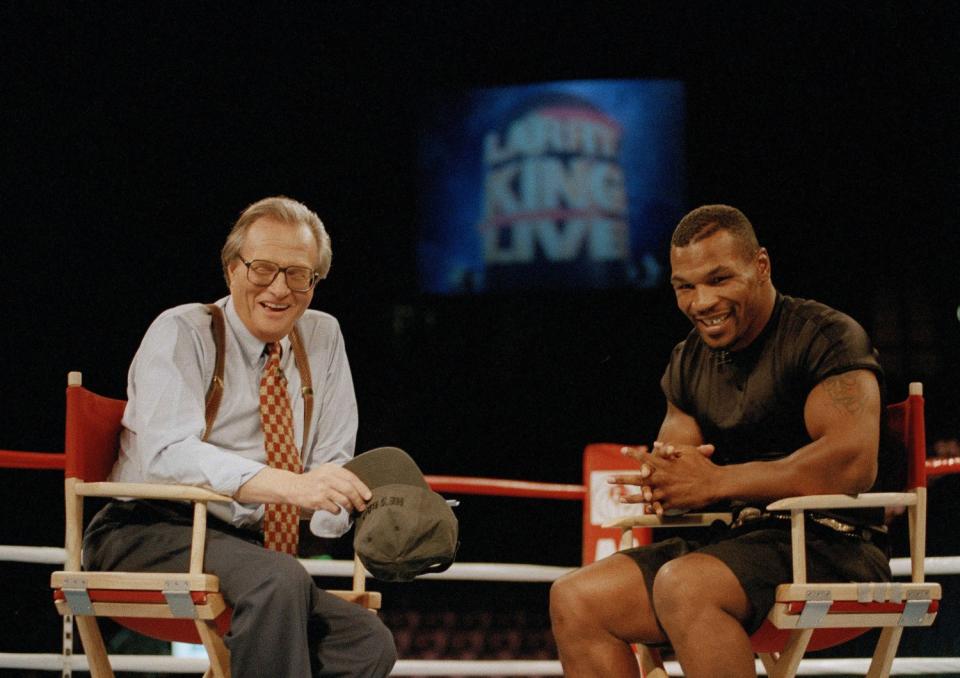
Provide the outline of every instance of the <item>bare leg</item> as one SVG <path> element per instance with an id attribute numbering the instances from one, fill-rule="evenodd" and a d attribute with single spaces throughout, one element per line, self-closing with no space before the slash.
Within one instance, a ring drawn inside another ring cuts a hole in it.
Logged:
<path id="1" fill-rule="evenodd" d="M 749 638 L 742 625 L 751 612 L 751 606 L 742 587 L 730 569 L 720 559 L 704 554 L 692 553 L 669 562 L 659 571 L 654 583 L 654 602 L 661 622 L 687 678 L 751 678 L 756 676 L 754 658 Z"/>
<path id="2" fill-rule="evenodd" d="M 550 594 L 550 608 L 552 627 L 566 677 L 581 676 L 614 678 L 639 676 L 638 663 L 630 647 L 629 642 L 661 642 L 665 640 L 655 618 L 641 571 L 628 556 L 614 555 L 562 577 L 553 584 Z"/>

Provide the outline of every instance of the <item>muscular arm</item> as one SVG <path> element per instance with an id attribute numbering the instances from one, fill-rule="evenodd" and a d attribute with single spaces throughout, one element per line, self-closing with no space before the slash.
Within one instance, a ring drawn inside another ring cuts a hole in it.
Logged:
<path id="1" fill-rule="evenodd" d="M 703 437 L 700 428 L 695 419 L 678 408 L 668 400 L 667 405 L 667 411 L 658 434 L 658 440 L 675 445 L 687 445 L 697 446 L 703 444 Z"/>
<path id="2" fill-rule="evenodd" d="M 652 470 L 642 480 L 651 490 L 646 500 L 659 501 L 664 508 L 699 508 L 716 501 L 731 499 L 770 501 L 786 497 L 808 494 L 856 493 L 868 490 L 876 476 L 881 401 L 876 376 L 868 370 L 857 370 L 829 377 L 813 388 L 807 398 L 804 410 L 805 423 L 812 442 L 781 459 L 717 466 L 703 454 L 683 453 L 666 459 L 644 454 L 643 462 Z M 702 442 L 702 435 L 692 418 L 669 405 L 660 434 L 662 441 L 676 445 L 696 445 Z M 624 483 L 637 480 L 623 476 Z"/>
<path id="3" fill-rule="evenodd" d="M 804 411 L 805 423 L 812 442 L 782 459 L 763 462 L 751 462 L 718 468 L 716 476 L 718 498 L 732 498 L 772 500 L 795 495 L 840 493 L 855 494 L 869 489 L 877 475 L 881 399 L 876 375 L 867 370 L 857 370 L 829 377 L 812 389 L 806 400 Z"/>

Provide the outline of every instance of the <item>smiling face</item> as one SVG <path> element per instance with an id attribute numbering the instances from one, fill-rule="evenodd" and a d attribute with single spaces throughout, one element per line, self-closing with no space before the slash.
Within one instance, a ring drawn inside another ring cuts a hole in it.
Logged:
<path id="1" fill-rule="evenodd" d="M 261 287 L 248 281 L 246 267 L 239 257 L 228 264 L 228 276 L 231 295 L 238 315 L 250 333 L 265 343 L 276 342 L 289 334 L 295 323 L 310 305 L 314 291 L 295 292 L 287 286 L 285 274 L 279 273 L 269 286 Z M 247 261 L 257 259 L 271 261 L 283 268 L 289 266 L 304 266 L 315 270 L 318 266 L 318 246 L 313 234 L 308 226 L 287 224 L 266 215 L 254 221 L 246 232 L 240 256 Z"/>
<path id="2" fill-rule="evenodd" d="M 770 279 L 770 260 L 765 248 L 760 248 L 752 255 L 747 253 L 744 244 L 728 231 L 719 230 L 704 238 L 681 247 L 671 247 L 672 284 L 680 310 L 691 320 L 705 344 L 713 349 L 740 350 L 749 345 L 759 334 L 769 319 L 773 309 L 776 294 Z"/>

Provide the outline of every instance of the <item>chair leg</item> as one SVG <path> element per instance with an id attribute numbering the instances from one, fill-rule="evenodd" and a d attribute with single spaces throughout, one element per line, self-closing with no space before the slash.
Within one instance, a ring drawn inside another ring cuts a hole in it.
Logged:
<path id="1" fill-rule="evenodd" d="M 760 657 L 768 673 L 769 678 L 793 678 L 796 674 L 801 660 L 805 652 L 810 639 L 813 633 L 813 628 L 807 629 L 796 629 L 792 631 L 789 639 L 779 657 L 775 662 L 768 654 L 770 665 Z"/>
<path id="2" fill-rule="evenodd" d="M 108 658 L 105 646 L 95 617 L 83 615 L 76 615 L 75 620 L 76 627 L 79 631 L 90 673 L 93 678 L 115 678 Z"/>
<path id="3" fill-rule="evenodd" d="M 768 676 L 773 674 L 777 662 L 779 657 L 779 653 L 757 653 L 766 671 Z"/>
<path id="4" fill-rule="evenodd" d="M 205 678 L 230 678 L 230 661 L 229 652 L 220 636 L 216 631 L 215 624 L 211 621 L 197 619 L 195 624 L 208 656 L 210 667 L 205 674 Z"/>
<path id="5" fill-rule="evenodd" d="M 664 668 L 661 655 L 659 650 L 649 648 L 641 644 L 637 644 L 634 648 L 640 667 L 642 678 L 667 678 L 668 675 Z"/>
<path id="6" fill-rule="evenodd" d="M 903 631 L 903 627 L 883 627 L 866 678 L 888 678 L 892 665 Z"/>

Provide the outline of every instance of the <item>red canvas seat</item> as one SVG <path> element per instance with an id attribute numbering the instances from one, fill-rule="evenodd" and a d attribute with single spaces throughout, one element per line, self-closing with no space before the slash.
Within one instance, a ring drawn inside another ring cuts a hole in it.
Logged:
<path id="1" fill-rule="evenodd" d="M 199 487 L 163 484 L 105 482 L 116 459 L 125 401 L 103 397 L 84 388 L 80 372 L 71 372 L 68 376 L 65 449 L 66 555 L 65 569 L 51 574 L 55 605 L 60 614 L 74 616 L 93 678 L 112 678 L 113 674 L 96 620 L 97 616 L 106 616 L 142 634 L 162 640 L 204 644 L 210 661 L 207 677 L 230 678 L 229 655 L 221 637 L 229 630 L 231 611 L 219 590 L 218 577 L 202 572 L 208 502 L 230 502 L 231 498 Z M 195 507 L 189 572 L 165 573 L 115 572 L 91 572 L 82 569 L 80 555 L 83 520 L 83 498 L 96 496 L 188 501 Z M 374 611 L 380 607 L 380 593 L 366 591 L 364 571 L 356 558 L 352 590 L 330 592 Z"/>
<path id="2" fill-rule="evenodd" d="M 801 658 L 806 651 L 826 648 L 851 640 L 872 628 L 882 628 L 868 675 L 874 678 L 888 676 L 903 629 L 907 626 L 929 626 L 935 620 L 941 595 L 941 585 L 924 580 L 926 505 L 926 451 L 922 384 L 912 382 L 907 400 L 887 406 L 889 428 L 903 441 L 907 457 L 907 483 L 902 492 L 868 493 L 857 495 L 816 495 L 784 499 L 770 504 L 768 510 L 790 512 L 794 544 L 805 542 L 805 511 L 835 508 L 904 507 L 908 514 L 911 573 L 910 582 L 834 583 L 807 583 L 805 549 L 793 550 L 793 583 L 778 586 L 775 603 L 763 625 L 751 637 L 753 648 L 771 677 L 795 676 Z M 613 538 L 602 530 L 616 530 L 619 534 L 619 548 L 630 548 L 635 542 L 634 530 L 641 530 L 641 539 L 650 539 L 646 530 L 658 527 L 704 526 L 718 519 L 730 520 L 729 514 L 687 514 L 677 517 L 632 514 L 613 516 L 594 528 L 590 538 Z M 588 446 L 584 456 L 587 503 L 596 499 L 590 493 L 591 481 L 599 487 L 599 470 L 609 463 L 607 474 L 624 469 L 624 458 L 619 451 L 621 445 L 601 444 Z M 641 646 L 637 648 L 643 675 L 656 678 L 666 676 L 658 652 Z M 589 510 L 585 508 L 585 530 Z M 629 468 L 636 467 L 628 458 Z M 585 559 L 589 555 L 585 544 Z"/>

